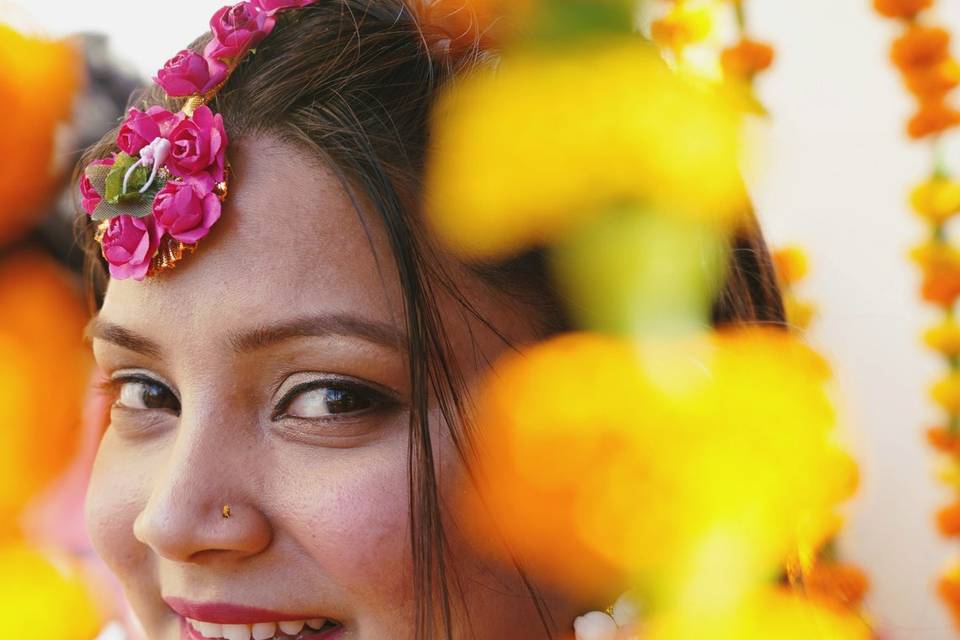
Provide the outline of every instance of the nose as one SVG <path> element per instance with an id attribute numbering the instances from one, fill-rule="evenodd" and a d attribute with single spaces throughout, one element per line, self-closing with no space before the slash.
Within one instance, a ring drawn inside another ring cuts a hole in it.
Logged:
<path id="1" fill-rule="evenodd" d="M 237 560 L 257 555 L 269 546 L 273 535 L 270 522 L 258 506 L 258 493 L 253 485 L 256 466 L 243 459 L 251 454 L 242 449 L 242 438 L 232 437 L 210 421 L 190 420 L 184 411 L 169 457 L 153 478 L 152 490 L 147 503 L 135 519 L 133 528 L 135 537 L 159 555 L 173 561 L 195 563 Z"/>

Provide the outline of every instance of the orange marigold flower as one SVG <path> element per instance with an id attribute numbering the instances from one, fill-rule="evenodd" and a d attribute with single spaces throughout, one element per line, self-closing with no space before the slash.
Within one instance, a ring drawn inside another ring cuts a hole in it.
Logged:
<path id="1" fill-rule="evenodd" d="M 34 225 L 59 178 L 54 169 L 58 124 L 70 117 L 74 97 L 82 78 L 82 55 L 69 41 L 51 41 L 22 34 L 7 25 L 0 24 L 0 100 L 4 107 L 4 116 L 0 124 L 0 156 L 17 160 L 5 161 L 0 176 L 0 246 L 9 244 Z"/>
<path id="2" fill-rule="evenodd" d="M 945 307 L 951 306 L 960 294 L 960 269 L 953 268 L 938 268 L 925 273 L 921 287 L 921 298 L 925 301 Z"/>
<path id="3" fill-rule="evenodd" d="M 855 565 L 836 562 L 817 563 L 813 569 L 804 579 L 804 584 L 808 592 L 812 595 L 828 601 L 843 608 L 854 608 L 859 606 L 869 586 L 869 581 L 864 573 Z"/>
<path id="4" fill-rule="evenodd" d="M 950 32 L 942 28 L 913 25 L 894 41 L 891 49 L 890 56 L 894 64 L 905 73 L 922 68 L 929 68 L 949 59 Z"/>
<path id="5" fill-rule="evenodd" d="M 926 430 L 926 437 L 929 444 L 937 450 L 945 453 L 960 454 L 960 433 L 955 433 L 944 427 L 934 427 Z"/>
<path id="6" fill-rule="evenodd" d="M 922 103 L 918 111 L 908 122 L 907 130 L 910 137 L 917 139 L 937 134 L 960 124 L 960 111 L 941 101 Z"/>
<path id="7" fill-rule="evenodd" d="M 932 5 L 933 0 L 873 0 L 874 9 L 880 14 L 889 18 L 901 18 L 908 19 L 912 18 L 922 11 L 928 8 Z"/>
<path id="8" fill-rule="evenodd" d="M 955 60 L 950 58 L 934 66 L 912 69 L 904 72 L 904 82 L 908 90 L 922 102 L 932 102 L 941 100 L 951 91 L 960 85 L 960 64 Z"/>
<path id="9" fill-rule="evenodd" d="M 770 67 L 774 61 L 775 51 L 771 45 L 761 42 L 744 38 L 735 45 L 724 50 L 721 55 L 721 65 L 727 75 L 740 78 L 748 78 Z"/>
<path id="10" fill-rule="evenodd" d="M 923 278 L 921 288 L 921 296 L 925 301 L 945 307 L 949 307 L 960 294 L 960 252 L 949 245 L 932 241 L 924 243 L 913 248 L 910 253 L 910 257 L 923 270 Z"/>
<path id="11" fill-rule="evenodd" d="M 936 520 L 937 526 L 942 535 L 950 537 L 960 535 L 960 500 L 940 509 L 936 515 Z"/>
<path id="12" fill-rule="evenodd" d="M 937 587 L 938 594 L 943 601 L 947 604 L 954 622 L 955 627 L 960 628 L 960 562 L 950 567 L 941 577 L 938 582 Z"/>

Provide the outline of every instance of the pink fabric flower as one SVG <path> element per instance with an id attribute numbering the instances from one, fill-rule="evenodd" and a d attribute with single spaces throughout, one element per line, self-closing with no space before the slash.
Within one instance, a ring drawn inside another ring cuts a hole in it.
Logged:
<path id="1" fill-rule="evenodd" d="M 281 10 L 291 8 L 297 8 L 306 6 L 315 2 L 315 0 L 251 0 L 255 5 L 272 15 Z"/>
<path id="2" fill-rule="evenodd" d="M 169 181 L 154 198 L 153 214 L 159 227 L 175 239 L 185 243 L 194 243 L 206 236 L 214 223 L 219 219 L 221 211 L 221 201 L 213 191 L 214 181 L 208 176 L 204 175 L 198 178 L 188 178 L 181 182 Z"/>
<path id="3" fill-rule="evenodd" d="M 132 278 L 142 280 L 149 269 L 151 261 L 158 247 L 162 233 L 152 215 L 138 218 L 123 214 L 110 219 L 109 225 L 101 243 L 103 256 L 107 260 L 111 277 L 118 279 Z"/>
<path id="4" fill-rule="evenodd" d="M 90 215 L 95 211 L 102 199 L 101 195 L 95 191 L 85 172 L 80 181 L 81 206 L 86 213 Z M 109 166 L 113 165 L 115 160 L 112 158 L 105 158 L 93 161 L 87 166 L 93 166 L 104 165 Z"/>
<path id="5" fill-rule="evenodd" d="M 196 94 L 204 94 L 223 82 L 227 75 L 227 66 L 220 61 L 206 58 L 198 53 L 188 50 L 182 50 L 169 60 L 165 64 L 154 79 L 165 91 L 171 97 L 184 97 Z"/>
<path id="6" fill-rule="evenodd" d="M 211 19 L 210 24 L 214 37 L 204 50 L 204 54 L 211 59 L 232 59 L 245 53 L 256 45 L 273 30 L 275 18 L 256 4 L 245 1 L 231 6 L 226 6 L 217 11 Z"/>
<path id="7" fill-rule="evenodd" d="M 185 177 L 203 172 L 209 173 L 216 183 L 224 179 L 225 150 L 227 145 L 227 136 L 224 128 L 222 116 L 214 113 L 205 105 L 197 108 L 192 117 L 181 120 L 169 135 L 172 146 L 171 152 L 167 159 L 167 168 L 177 176 Z"/>
<path id="8" fill-rule="evenodd" d="M 166 137 L 179 117 L 173 114 L 159 106 L 151 106 L 145 113 L 133 107 L 129 110 L 127 118 L 121 126 L 117 138 L 117 145 L 129 155 L 136 156 L 143 147 L 149 144 L 157 137 Z"/>

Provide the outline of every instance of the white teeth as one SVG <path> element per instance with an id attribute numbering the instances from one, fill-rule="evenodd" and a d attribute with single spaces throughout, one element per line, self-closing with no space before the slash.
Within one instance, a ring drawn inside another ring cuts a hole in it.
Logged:
<path id="1" fill-rule="evenodd" d="M 223 638 L 226 640 L 251 640 L 251 629 L 250 625 L 242 624 L 223 624 Z"/>
<path id="2" fill-rule="evenodd" d="M 214 623 L 210 623 L 194 620 L 187 618 L 188 622 L 203 636 L 206 638 L 223 638 L 223 625 Z"/>
<path id="3" fill-rule="evenodd" d="M 327 622 L 327 618 L 318 618 L 306 620 L 275 622 L 263 622 L 250 625 L 244 624 L 226 624 L 210 623 L 187 618 L 187 622 L 205 638 L 212 638 L 226 640 L 264 640 L 270 640 L 276 636 L 278 631 L 291 636 L 296 636 L 307 626 L 314 630 L 320 630 Z"/>
<path id="4" fill-rule="evenodd" d="M 257 623 L 252 626 L 252 635 L 255 640 L 267 640 L 271 638 L 276 634 L 277 624 L 272 622 L 265 623 Z"/>
<path id="5" fill-rule="evenodd" d="M 301 631 L 306 622 L 307 621 L 301 620 L 299 621 L 284 621 L 278 623 L 280 630 L 289 635 L 296 635 Z"/>

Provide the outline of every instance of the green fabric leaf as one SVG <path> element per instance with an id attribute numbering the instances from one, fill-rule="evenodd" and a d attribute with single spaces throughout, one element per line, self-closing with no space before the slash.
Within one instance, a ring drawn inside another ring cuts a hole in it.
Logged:
<path id="1" fill-rule="evenodd" d="M 101 201 L 90 216 L 92 220 L 99 221 L 110 219 L 119 215 L 119 211 L 115 205 L 111 205 L 106 202 L 106 200 L 101 200 Z"/>
<path id="2" fill-rule="evenodd" d="M 113 166 L 100 165 L 88 166 L 85 171 L 93 187 L 103 199 L 91 215 L 91 219 L 99 221 L 108 220 L 123 214 L 141 218 L 151 214 L 154 197 L 168 181 L 158 174 L 148 190 L 142 194 L 138 192 L 148 180 L 151 172 L 151 167 L 139 166 L 134 169 L 128 181 L 126 192 L 121 193 L 124 176 L 138 159 L 125 153 L 118 153 Z"/>
<path id="3" fill-rule="evenodd" d="M 110 169 L 105 180 L 105 188 L 104 199 L 111 204 L 139 202 L 143 197 L 137 192 L 148 181 L 150 173 L 150 168 L 140 165 L 134 169 L 128 180 L 126 192 L 123 192 L 123 181 L 128 171 L 139 159 L 124 153 L 118 153 L 114 164 Z"/>
<path id="4" fill-rule="evenodd" d="M 85 174 L 95 192 L 102 198 L 104 198 L 105 192 L 105 186 L 106 178 L 111 169 L 111 165 L 89 165 L 85 170 Z"/>
<path id="5" fill-rule="evenodd" d="M 142 198 L 135 202 L 128 203 L 112 204 L 103 199 L 91 215 L 91 219 L 96 220 L 108 220 L 123 214 L 138 218 L 142 218 L 152 213 L 153 198 Z"/>

